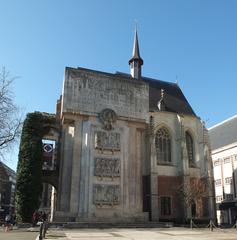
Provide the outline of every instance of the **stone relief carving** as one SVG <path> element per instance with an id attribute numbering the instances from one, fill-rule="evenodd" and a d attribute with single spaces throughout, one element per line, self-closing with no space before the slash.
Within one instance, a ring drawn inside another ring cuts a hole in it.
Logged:
<path id="1" fill-rule="evenodd" d="M 115 112 L 111 109 L 105 108 L 107 109 L 102 110 L 99 114 L 99 118 L 101 122 L 103 125 L 103 129 L 107 130 L 109 131 L 113 129 L 112 123 L 113 125 L 116 122 L 117 118 L 117 116 Z"/>
<path id="2" fill-rule="evenodd" d="M 118 151 L 120 150 L 120 134 L 118 133 L 112 132 L 96 131 L 95 134 L 95 147 L 96 149 L 100 149 L 101 151 L 105 150 Z"/>
<path id="3" fill-rule="evenodd" d="M 111 177 L 111 178 L 115 177 L 119 177 L 120 175 L 120 159 L 116 158 L 116 159 L 109 158 L 105 158 L 97 157 L 96 159 L 95 157 L 94 174 L 96 176 L 98 176 L 102 178 L 105 177 Z"/>
<path id="4" fill-rule="evenodd" d="M 119 185 L 110 185 L 94 184 L 93 189 L 93 203 L 96 205 L 101 205 L 99 206 L 108 205 L 114 206 L 112 205 L 118 205 L 120 201 L 120 189 Z"/>
<path id="5" fill-rule="evenodd" d="M 146 119 L 147 109 L 149 109 L 149 84 L 142 82 L 137 83 L 134 81 L 130 81 L 119 79 L 119 80 L 114 76 L 108 77 L 103 74 L 93 73 L 89 71 L 77 70 L 75 71 L 69 70 L 69 76 L 65 80 L 65 90 L 63 106 L 62 106 L 64 111 L 75 111 L 73 112 L 82 111 L 93 112 L 93 113 L 102 111 L 102 105 L 105 108 L 109 108 L 113 107 L 117 115 L 132 118 Z"/>

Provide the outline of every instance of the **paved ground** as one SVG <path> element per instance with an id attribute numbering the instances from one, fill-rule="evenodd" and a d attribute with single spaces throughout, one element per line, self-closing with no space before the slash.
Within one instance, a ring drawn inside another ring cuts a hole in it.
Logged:
<path id="1" fill-rule="evenodd" d="M 35 240 L 39 232 L 32 232 L 26 230 L 28 229 L 12 230 L 8 232 L 4 232 L 3 229 L 0 229 L 0 240 Z"/>
<path id="2" fill-rule="evenodd" d="M 198 240 L 232 240 L 237 239 L 237 231 L 234 229 L 226 229 L 224 230 L 216 229 L 212 232 L 207 229 L 196 229 L 192 230 L 185 228 L 154 228 L 150 229 L 92 229 L 70 230 L 50 229 L 47 234 L 46 239 L 49 240 Z M 34 229 L 34 232 L 31 232 L 27 229 L 14 230 L 6 233 L 1 229 L 0 232 L 0 240 L 35 240 L 38 235 L 37 229 Z"/>
<path id="3" fill-rule="evenodd" d="M 193 230 L 182 228 L 175 228 L 163 229 L 154 228 L 150 229 L 101 229 L 103 230 L 95 229 L 67 230 L 50 230 L 47 235 L 47 240 L 93 240 L 175 240 L 211 240 L 232 240 L 237 239 L 237 231 L 234 229 L 223 230 L 217 229 L 212 232 L 207 229 L 197 229 Z"/>

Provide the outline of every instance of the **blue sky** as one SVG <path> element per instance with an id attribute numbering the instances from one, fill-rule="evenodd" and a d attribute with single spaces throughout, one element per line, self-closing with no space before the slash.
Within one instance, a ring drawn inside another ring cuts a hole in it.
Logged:
<path id="1" fill-rule="evenodd" d="M 237 0 L 231 0 L 91 0 L 0 0 L 1 13 L 0 18 L 0 66 L 5 66 L 13 76 L 19 76 L 14 83 L 15 100 L 24 113 L 35 111 L 55 112 L 55 104 L 61 92 L 65 66 L 76 67 L 83 67 L 113 73 L 117 71 L 129 73 L 128 61 L 131 56 L 134 32 L 135 19 L 138 23 L 138 30 L 141 55 L 144 61 L 143 74 L 145 76 L 178 83 L 197 115 L 206 121 L 207 128 L 236 114 L 235 104 L 236 100 L 237 76 Z M 17 159 L 17 149 L 9 158 L 9 165 L 15 169 Z"/>

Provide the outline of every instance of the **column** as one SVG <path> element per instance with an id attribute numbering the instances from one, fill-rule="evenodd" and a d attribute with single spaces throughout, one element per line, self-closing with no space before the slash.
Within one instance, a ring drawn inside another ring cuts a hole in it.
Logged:
<path id="1" fill-rule="evenodd" d="M 158 221 L 159 219 L 159 213 L 158 194 L 158 174 L 155 170 L 157 165 L 156 160 L 156 151 L 155 147 L 154 136 L 151 136 L 150 139 L 150 145 L 151 153 L 150 157 L 151 165 L 150 177 L 151 191 L 151 215 L 152 221 Z"/>
<path id="2" fill-rule="evenodd" d="M 81 151 L 82 137 L 82 122 L 80 119 L 75 122 L 75 124 L 74 145 L 73 149 L 72 166 L 71 184 L 71 188 L 70 207 L 70 211 L 74 213 L 78 213 L 79 203 L 79 198 L 80 170 Z"/>
<path id="3" fill-rule="evenodd" d="M 73 148 L 74 128 L 72 125 L 66 124 L 63 127 L 63 133 L 62 140 L 63 144 L 62 145 L 62 149 L 61 153 L 62 153 L 61 157 L 62 157 L 60 165 L 60 180 L 61 184 L 60 191 L 58 196 L 60 197 L 60 211 L 69 211 L 70 209 L 70 192 L 71 180 L 72 166 Z"/>
<path id="4" fill-rule="evenodd" d="M 80 203 L 79 208 L 79 218 L 88 218 L 89 208 L 89 194 L 92 193 L 92 189 L 90 189 L 90 138 L 90 122 L 88 121 L 83 121 L 82 124 L 82 141 L 81 145 L 82 147 L 81 151 L 80 170 L 80 174 L 79 201 Z"/>

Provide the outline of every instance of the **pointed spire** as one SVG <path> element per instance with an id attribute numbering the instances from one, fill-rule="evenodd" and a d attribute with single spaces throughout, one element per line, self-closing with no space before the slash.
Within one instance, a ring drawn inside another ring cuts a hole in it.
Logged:
<path id="1" fill-rule="evenodd" d="M 137 29 L 136 27 L 135 32 L 134 44 L 133 49 L 133 58 L 137 59 L 141 59 L 139 50 L 139 46 L 137 33 Z"/>
<path id="2" fill-rule="evenodd" d="M 133 48 L 133 53 L 132 57 L 129 61 L 129 64 L 131 68 L 131 74 L 133 78 L 139 79 L 141 76 L 141 66 L 143 65 L 143 61 L 141 57 L 140 58 L 139 45 L 138 41 L 137 26 L 135 29 L 134 43 Z"/>

